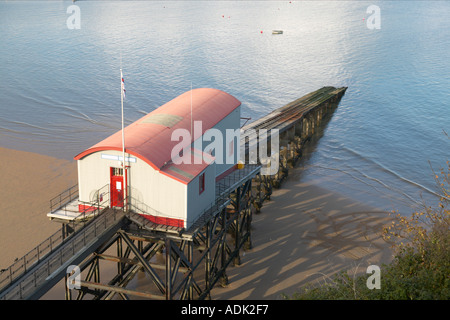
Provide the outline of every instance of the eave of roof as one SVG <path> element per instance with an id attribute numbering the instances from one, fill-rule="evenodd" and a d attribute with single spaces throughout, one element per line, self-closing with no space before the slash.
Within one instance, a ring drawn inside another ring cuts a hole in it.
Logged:
<path id="1" fill-rule="evenodd" d="M 193 148 L 189 148 L 183 152 L 185 152 L 190 155 L 184 159 L 188 161 L 178 163 L 170 162 L 162 167 L 160 170 L 160 172 L 181 182 L 187 184 L 193 180 L 197 176 L 207 168 L 215 159 L 214 157 L 208 154 Z"/>
<path id="2" fill-rule="evenodd" d="M 181 142 L 171 139 L 173 131 L 177 129 L 184 129 L 190 132 L 193 121 L 202 121 L 202 132 L 194 132 L 195 136 L 193 140 L 198 139 L 207 130 L 213 127 L 241 105 L 240 101 L 229 94 L 217 89 L 205 88 L 200 88 L 186 92 L 170 101 L 131 124 L 124 129 L 125 145 L 125 152 L 135 156 L 145 162 L 158 171 L 170 162 L 172 148 Z M 122 151 L 122 133 L 120 129 L 119 131 L 77 155 L 74 159 L 79 160 L 90 154 L 100 151 L 109 150 Z M 198 165 L 192 165 L 195 169 L 192 173 L 194 177 L 206 168 Z M 153 121 L 162 118 L 171 119 L 171 121 Z M 187 179 L 180 179 L 187 183 Z"/>

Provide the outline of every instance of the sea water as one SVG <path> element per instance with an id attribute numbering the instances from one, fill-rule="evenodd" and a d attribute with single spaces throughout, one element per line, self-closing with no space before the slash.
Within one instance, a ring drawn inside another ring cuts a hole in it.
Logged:
<path id="1" fill-rule="evenodd" d="M 125 124 L 129 124 L 191 88 L 212 87 L 230 93 L 242 102 L 242 117 L 258 118 L 310 92 L 325 86 L 349 87 L 319 139 L 302 165 L 301 181 L 313 182 L 383 209 L 409 212 L 423 201 L 433 205 L 438 200 L 433 171 L 444 166 L 449 154 L 450 117 L 450 2 L 444 1 L 155 1 L 0 1 L 0 146 L 50 155 L 68 160 L 121 128 L 120 71 L 122 66 L 127 93 L 124 105 Z M 283 34 L 272 35 L 273 29 L 284 30 Z"/>

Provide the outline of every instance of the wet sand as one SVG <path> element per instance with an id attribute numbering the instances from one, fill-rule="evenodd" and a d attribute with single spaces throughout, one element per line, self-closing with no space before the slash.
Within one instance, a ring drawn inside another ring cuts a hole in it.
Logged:
<path id="1" fill-rule="evenodd" d="M 252 249 L 241 253 L 241 266 L 231 266 L 226 270 L 231 284 L 226 288 L 216 287 L 212 293 L 212 299 L 279 299 L 283 293 L 290 295 L 306 283 L 317 279 L 322 280 L 343 268 L 365 272 L 368 265 L 385 263 L 391 259 L 391 253 L 388 246 L 380 239 L 379 230 L 390 220 L 386 213 L 322 188 L 318 184 L 299 182 L 301 169 L 294 169 L 280 190 L 275 190 L 270 201 L 264 203 L 261 213 L 253 215 Z M 6 268 L 17 258 L 21 257 L 60 228 L 59 224 L 49 220 L 46 215 L 49 210 L 49 200 L 76 183 L 77 177 L 76 163 L 32 153 L 0 148 L 0 191 L 2 200 L 0 206 L 0 268 Z"/>
<path id="2" fill-rule="evenodd" d="M 227 288 L 217 287 L 212 292 L 213 299 L 281 299 L 283 294 L 291 296 L 308 282 L 330 282 L 331 275 L 342 270 L 348 270 L 352 275 L 364 273 L 370 264 L 380 265 L 388 262 L 393 258 L 389 246 L 381 239 L 380 232 L 383 226 L 392 220 L 386 213 L 322 188 L 314 183 L 298 182 L 301 170 L 297 168 L 289 173 L 290 175 L 280 188 L 273 193 L 269 202 L 265 202 L 261 212 L 253 216 L 252 227 L 252 249 L 241 252 L 241 265 L 227 268 L 227 274 L 230 283 Z"/>
<path id="3" fill-rule="evenodd" d="M 50 199 L 77 183 L 77 173 L 75 161 L 62 160 L 34 153 L 0 148 L 0 192 L 1 196 L 0 209 L 0 269 L 7 268 L 13 263 L 15 258 L 20 258 L 41 242 L 60 229 L 60 225 L 49 220 L 46 215 L 49 211 Z"/>

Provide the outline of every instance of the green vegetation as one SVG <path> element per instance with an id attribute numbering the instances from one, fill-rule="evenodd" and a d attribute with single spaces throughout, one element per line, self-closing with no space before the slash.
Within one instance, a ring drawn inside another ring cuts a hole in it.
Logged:
<path id="1" fill-rule="evenodd" d="M 425 207 L 422 211 L 413 213 L 411 217 L 404 217 L 400 215 L 396 215 L 391 225 L 385 227 L 383 231 L 383 238 L 392 244 L 396 256 L 390 264 L 380 266 L 380 272 L 381 288 L 370 290 L 367 286 L 368 278 L 372 275 L 368 274 L 353 276 L 343 271 L 329 278 L 327 282 L 319 286 L 307 286 L 301 291 L 286 299 L 315 300 L 337 300 L 341 299 L 364 300 L 411 300 L 445 300 L 450 299 L 450 211 L 449 207 L 450 193 L 450 164 L 447 160 L 447 167 L 441 170 L 441 174 L 435 177 L 441 196 L 437 208 Z"/>

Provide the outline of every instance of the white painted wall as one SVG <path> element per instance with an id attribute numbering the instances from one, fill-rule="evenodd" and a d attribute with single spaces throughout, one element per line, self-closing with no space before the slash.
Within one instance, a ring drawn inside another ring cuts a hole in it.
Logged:
<path id="1" fill-rule="evenodd" d="M 210 207 L 215 200 L 215 183 L 216 173 L 215 169 L 216 165 L 213 163 L 203 171 L 205 174 L 205 189 L 200 195 L 199 190 L 199 179 L 201 174 L 196 177 L 188 184 L 187 193 L 187 229 L 199 218 L 206 208 Z"/>
<path id="2" fill-rule="evenodd" d="M 240 130 L 240 107 L 238 107 L 220 122 L 216 124 L 214 128 L 220 131 L 223 138 L 221 145 L 222 149 L 222 155 L 223 156 L 219 157 L 217 152 L 212 154 L 216 156 L 216 176 L 218 176 L 235 165 L 239 159 L 238 153 L 240 148 L 240 143 L 239 134 L 237 139 L 234 139 L 233 148 L 233 156 L 227 162 L 227 158 L 230 145 L 230 139 L 227 140 L 227 134 L 226 129 Z M 201 150 L 209 154 L 209 147 L 214 140 L 214 137 L 211 142 L 209 139 L 206 142 L 206 137 L 202 137 Z M 198 139 L 193 143 L 193 147 L 200 146 L 199 139 Z M 207 135 L 206 131 L 204 135 Z"/>
<path id="3" fill-rule="evenodd" d="M 158 172 L 142 160 L 126 153 L 126 157 L 132 157 L 137 159 L 135 163 L 130 162 L 125 164 L 130 166 L 127 173 L 128 183 L 127 183 L 130 196 L 137 200 L 156 210 L 155 214 L 162 213 L 166 217 L 186 220 L 187 204 L 187 185 L 179 182 L 169 177 Z M 102 151 L 91 154 L 78 161 L 79 193 L 79 201 L 92 202 L 91 195 L 100 188 L 110 183 L 110 167 L 122 167 L 118 161 L 102 159 L 101 154 L 115 155 L 122 156 L 122 152 L 109 150 L 111 151 Z"/>
<path id="4" fill-rule="evenodd" d="M 187 229 L 215 200 L 215 178 L 236 164 L 238 159 L 239 139 L 235 139 L 233 145 L 233 155 L 231 163 L 227 163 L 227 158 L 230 142 L 227 138 L 226 129 L 240 129 L 240 106 L 215 126 L 221 133 L 224 140 L 222 146 L 223 163 L 213 163 L 205 169 L 205 191 L 199 195 L 199 174 L 187 185 L 169 177 L 155 170 L 142 160 L 134 156 L 128 154 L 124 156 L 136 158 L 136 162 L 127 162 L 128 170 L 128 179 L 127 183 L 129 195 L 137 200 L 136 203 L 143 203 L 155 210 L 154 215 L 162 214 L 166 217 L 185 220 Z M 110 167 L 121 167 L 121 163 L 116 160 L 102 159 L 101 155 L 123 156 L 121 151 L 110 151 L 102 151 L 93 153 L 77 161 L 78 165 L 79 197 L 80 201 L 92 202 L 91 196 L 97 190 L 110 183 Z M 212 142 L 204 140 L 201 146 L 203 151 Z"/>

